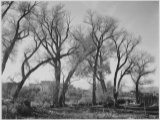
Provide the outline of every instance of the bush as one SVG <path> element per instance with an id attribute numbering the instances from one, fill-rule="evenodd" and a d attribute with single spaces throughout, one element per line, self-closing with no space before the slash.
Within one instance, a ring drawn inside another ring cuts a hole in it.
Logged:
<path id="1" fill-rule="evenodd" d="M 125 104 L 126 101 L 123 99 L 118 99 L 117 102 L 118 106 L 120 104 Z"/>
<path id="2" fill-rule="evenodd" d="M 39 103 L 42 107 L 45 102 L 51 103 L 49 102 L 52 101 L 51 95 L 50 94 L 45 92 L 46 91 L 40 91 L 35 98 L 34 101 L 38 103 Z"/>
<path id="3" fill-rule="evenodd" d="M 43 108 L 49 108 L 50 106 L 51 105 L 47 102 L 46 101 L 43 105 Z"/>
<path id="4" fill-rule="evenodd" d="M 34 108 L 40 107 L 40 104 L 39 103 L 35 101 L 31 101 L 31 107 Z"/>
<path id="5" fill-rule="evenodd" d="M 23 116 L 30 116 L 32 112 L 31 113 L 31 108 L 27 106 L 23 105 L 23 106 L 17 108 L 18 113 Z"/>
<path id="6" fill-rule="evenodd" d="M 17 106 L 19 106 L 15 103 L 11 102 L 7 103 L 6 105 L 2 105 L 2 118 L 5 119 L 11 119 L 9 118 L 13 119 L 16 118 L 17 114 L 18 116 Z"/>
<path id="7" fill-rule="evenodd" d="M 107 98 L 105 104 L 104 102 L 104 107 L 108 107 L 106 108 L 110 107 L 109 108 L 114 106 L 114 100 L 112 98 L 108 97 Z"/>

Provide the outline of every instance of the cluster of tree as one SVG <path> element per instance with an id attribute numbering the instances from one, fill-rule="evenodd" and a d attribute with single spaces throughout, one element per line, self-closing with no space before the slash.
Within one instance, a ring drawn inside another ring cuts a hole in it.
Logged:
<path id="1" fill-rule="evenodd" d="M 141 78 L 149 74 L 154 72 L 156 70 L 150 70 L 149 64 L 153 62 L 153 57 L 147 53 L 138 52 L 138 55 L 134 54 L 134 50 L 140 42 L 140 37 L 135 37 L 126 31 L 119 28 L 117 20 L 111 17 L 107 16 L 102 16 L 92 10 L 88 10 L 84 21 L 87 27 L 85 29 L 81 26 L 71 29 L 74 27 L 71 24 L 71 17 L 69 13 L 64 9 L 64 5 L 59 4 L 50 8 L 47 5 L 47 3 L 41 2 L 2 2 L 2 47 L 3 45 L 2 52 L 2 75 L 9 59 L 14 57 L 16 53 L 16 46 L 21 46 L 20 41 L 26 38 L 30 37 L 35 45 L 28 49 L 24 52 L 23 61 L 21 67 L 21 78 L 12 100 L 16 100 L 25 82 L 32 73 L 40 67 L 45 64 L 51 65 L 54 69 L 54 75 L 56 83 L 53 94 L 53 103 L 56 107 L 60 105 L 62 107 L 65 103 L 65 95 L 67 92 L 73 75 L 87 77 L 92 85 L 92 104 L 95 105 L 97 100 L 96 99 L 97 80 L 99 81 L 102 88 L 104 95 L 110 88 L 105 83 L 105 76 L 111 73 L 109 62 L 112 56 L 116 61 L 116 69 L 114 74 L 114 78 L 113 95 L 115 102 L 117 101 L 118 93 L 121 88 L 121 82 L 125 75 L 131 75 L 134 82 L 135 82 L 137 93 L 137 103 L 138 101 L 138 87 L 141 83 Z M 69 64 L 67 76 L 63 79 L 63 83 L 62 90 L 60 90 L 61 86 L 63 71 L 62 67 L 65 65 L 61 62 L 67 58 L 71 64 Z M 38 51 L 42 50 L 46 53 L 38 56 L 38 59 L 34 60 L 37 55 Z M 119 73 L 121 77 L 117 77 Z"/>

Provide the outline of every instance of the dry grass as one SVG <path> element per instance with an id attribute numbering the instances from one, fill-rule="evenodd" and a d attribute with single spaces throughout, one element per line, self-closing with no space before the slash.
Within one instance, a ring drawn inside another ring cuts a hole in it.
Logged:
<path id="1" fill-rule="evenodd" d="M 83 109 L 79 108 L 80 109 L 71 108 L 73 109 L 69 108 L 62 108 L 56 109 L 52 108 L 54 109 L 47 109 L 45 110 L 43 109 L 44 112 L 43 113 L 40 109 L 41 113 L 36 117 L 35 118 L 52 119 L 157 119 L 160 117 L 157 115 L 158 116 L 154 115 L 148 115 L 132 113 L 118 113 L 115 111 L 113 109 L 107 112 L 99 111 L 93 112 L 89 109 L 85 108 L 87 109 L 81 108 Z"/>
<path id="2" fill-rule="evenodd" d="M 30 116 L 26 116 L 26 117 L 18 115 L 16 118 L 21 119 L 157 119 L 160 117 L 157 115 L 147 115 L 136 113 L 128 113 L 123 111 L 123 113 L 119 112 L 115 112 L 117 111 L 113 109 L 110 109 L 107 111 L 98 110 L 94 111 L 88 107 L 77 108 L 73 107 L 71 108 L 67 107 L 65 108 L 49 108 L 43 109 L 45 108 L 40 108 L 35 111 L 35 113 Z"/>

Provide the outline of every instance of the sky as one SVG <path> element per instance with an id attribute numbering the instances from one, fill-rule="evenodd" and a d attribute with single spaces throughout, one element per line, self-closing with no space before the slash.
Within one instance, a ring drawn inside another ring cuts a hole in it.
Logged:
<path id="1" fill-rule="evenodd" d="M 159 5 L 158 1 L 117 1 L 119 2 L 113 1 L 114 2 L 108 1 L 100 1 L 102 2 L 94 1 L 71 1 L 73 2 L 65 1 L 61 1 L 55 2 L 57 1 L 51 1 L 53 2 L 49 2 L 49 7 L 51 7 L 59 3 L 61 3 L 65 5 L 65 9 L 70 12 L 72 19 L 73 17 L 72 24 L 73 26 L 80 25 L 78 24 L 83 24 L 83 21 L 87 10 L 90 9 L 96 10 L 98 14 L 110 16 L 116 18 L 119 22 L 119 26 L 125 29 L 131 33 L 136 36 L 141 36 L 142 40 L 142 42 L 139 47 L 139 49 L 144 50 L 148 52 L 155 57 L 155 62 L 153 66 L 154 67 L 156 67 L 156 72 L 152 75 L 149 76 L 154 80 L 153 86 L 154 85 L 158 86 L 159 84 L 159 30 Z M 18 64 L 22 61 L 22 57 L 23 53 L 22 50 L 27 44 L 25 43 L 22 45 L 18 47 L 19 52 L 14 62 L 10 61 L 7 62 L 6 68 L 3 75 L 2 76 L 2 81 L 5 81 L 8 76 L 11 75 L 13 76 L 16 72 L 20 71 L 20 64 Z M 54 76 L 53 69 L 51 66 L 47 65 L 47 66 L 39 68 L 37 71 L 30 76 L 26 83 L 34 82 L 38 80 L 53 80 Z M 91 86 L 86 82 L 86 79 L 84 79 L 73 83 L 76 87 L 80 87 L 86 89 L 87 89 Z M 112 74 L 107 77 L 107 79 L 112 81 L 116 63 L 112 59 L 111 64 L 111 70 Z M 131 80 L 127 80 L 127 83 L 129 83 L 129 85 L 133 85 L 133 82 Z"/>

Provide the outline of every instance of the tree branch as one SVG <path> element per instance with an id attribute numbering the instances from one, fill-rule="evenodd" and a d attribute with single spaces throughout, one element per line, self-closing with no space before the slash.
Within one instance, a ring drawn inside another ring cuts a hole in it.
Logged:
<path id="1" fill-rule="evenodd" d="M 14 2 L 15 1 L 12 1 L 8 3 L 9 5 L 8 6 L 2 14 L 2 19 L 3 19 L 5 15 L 10 8 L 11 6 Z"/>

